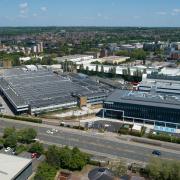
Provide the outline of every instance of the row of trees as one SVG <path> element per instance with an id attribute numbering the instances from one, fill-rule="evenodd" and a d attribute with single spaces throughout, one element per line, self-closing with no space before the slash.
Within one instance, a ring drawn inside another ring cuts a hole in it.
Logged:
<path id="1" fill-rule="evenodd" d="M 142 49 L 136 49 L 131 51 L 125 50 L 121 50 L 117 52 L 116 53 L 117 56 L 127 56 L 131 58 L 132 59 L 141 60 L 145 60 L 148 54 L 147 52 Z"/>
<path id="2" fill-rule="evenodd" d="M 21 143 L 25 144 L 29 144 L 33 142 L 33 141 L 36 137 L 37 136 L 37 132 L 32 128 L 28 128 L 22 129 L 18 131 L 14 128 L 7 128 L 5 129 L 4 130 L 3 139 L 3 143 L 5 147 L 8 147 L 15 148 L 18 142 Z"/>
<path id="3" fill-rule="evenodd" d="M 101 68 L 99 72 L 99 66 L 97 63 L 96 68 L 96 70 L 95 71 L 91 70 L 89 70 L 88 65 L 85 69 L 82 64 L 81 66 L 80 64 L 80 67 L 78 71 L 78 72 L 86 74 L 91 76 L 95 75 L 96 76 L 112 78 L 118 77 L 122 77 L 125 81 L 134 82 L 140 82 L 142 79 L 142 73 L 141 71 L 137 69 L 133 74 L 134 75 L 131 75 L 130 68 L 124 69 L 122 75 L 117 75 L 116 72 L 116 67 L 114 67 L 110 68 L 108 73 L 104 71 L 104 67 L 105 66 L 101 65 Z M 144 69 L 144 73 L 146 72 Z"/>
<path id="4" fill-rule="evenodd" d="M 0 61 L 4 61 L 9 60 L 11 61 L 13 66 L 19 66 L 20 64 L 19 58 L 25 55 L 21 52 L 16 52 L 7 54 L 6 52 L 0 52 Z"/>
<path id="5" fill-rule="evenodd" d="M 46 56 L 42 58 L 42 60 L 38 58 L 33 58 L 30 60 L 23 63 L 26 65 L 37 64 L 46 65 L 50 65 L 59 63 L 50 56 Z"/>

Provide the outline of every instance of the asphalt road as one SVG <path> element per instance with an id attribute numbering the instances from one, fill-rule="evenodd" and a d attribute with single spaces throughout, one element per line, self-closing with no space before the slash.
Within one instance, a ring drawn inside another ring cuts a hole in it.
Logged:
<path id="1" fill-rule="evenodd" d="M 103 154 L 101 155 L 106 155 L 106 157 L 121 158 L 125 158 L 136 161 L 147 162 L 152 156 L 152 151 L 155 149 L 160 150 L 162 154 L 161 158 L 172 159 L 180 160 L 180 151 L 176 151 L 163 149 L 156 147 L 149 146 L 131 142 L 121 140 L 108 137 L 108 138 L 93 132 L 85 132 L 73 130 L 61 127 L 56 127 L 45 125 L 35 125 L 31 123 L 20 122 L 11 120 L 5 121 L 7 120 L 1 120 L 0 118 L 0 133 L 2 133 L 4 128 L 7 127 L 14 127 L 18 129 L 24 128 L 27 127 L 31 127 L 35 128 L 38 132 L 38 138 L 48 144 L 55 144 L 61 146 L 61 145 L 76 146 L 84 150 L 92 151 L 94 154 L 98 155 Z M 58 129 L 58 132 L 54 132 L 54 134 L 49 134 L 48 135 L 47 130 L 52 130 L 52 128 Z"/>

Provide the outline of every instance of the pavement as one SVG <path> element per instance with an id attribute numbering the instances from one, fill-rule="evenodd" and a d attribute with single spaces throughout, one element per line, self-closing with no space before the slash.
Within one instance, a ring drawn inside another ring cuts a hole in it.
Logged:
<path id="1" fill-rule="evenodd" d="M 160 150 L 162 154 L 161 158 L 168 159 L 180 160 L 180 145 L 178 150 L 171 150 L 161 147 L 139 143 L 129 141 L 118 138 L 118 135 L 113 133 L 99 133 L 96 131 L 81 131 L 73 129 L 42 124 L 37 124 L 25 122 L 10 120 L 0 119 L 0 133 L 3 133 L 3 129 L 7 127 L 14 127 L 20 129 L 27 127 L 31 127 L 37 130 L 38 134 L 38 138 L 45 144 L 54 144 L 59 146 L 66 145 L 72 147 L 77 147 L 87 152 L 91 153 L 95 155 L 101 155 L 107 157 L 116 159 L 119 158 L 131 160 L 131 162 L 148 162 L 152 155 L 152 151 L 156 149 L 156 150 Z M 52 131 L 52 129 L 56 129 L 59 131 L 52 134 L 48 134 L 47 131 Z"/>

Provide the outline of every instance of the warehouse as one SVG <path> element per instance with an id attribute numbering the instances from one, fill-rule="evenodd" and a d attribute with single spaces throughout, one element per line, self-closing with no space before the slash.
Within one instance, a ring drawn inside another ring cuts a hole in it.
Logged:
<path id="1" fill-rule="evenodd" d="M 32 173 L 32 161 L 31 159 L 27 159 L 11 155 L 1 154 L 0 155 L 0 179 L 3 180 L 23 180 L 28 179 L 29 175 L 30 177 Z"/>
<path id="2" fill-rule="evenodd" d="M 124 120 L 125 119 L 131 119 L 131 120 L 140 122 L 147 123 L 169 126 L 173 126 L 177 128 L 180 126 L 180 96 L 176 95 L 168 94 L 162 94 L 155 92 L 130 91 L 126 90 L 116 90 L 105 99 L 103 107 L 104 107 L 103 112 L 103 116 L 108 117 L 120 119 Z"/>
<path id="3" fill-rule="evenodd" d="M 170 94 L 168 93 L 179 94 L 180 96 L 180 76 L 168 75 L 153 73 L 151 74 L 144 74 L 143 77 L 142 82 L 138 85 L 138 89 L 142 91 L 150 92 L 153 88 L 156 92 Z"/>
<path id="4" fill-rule="evenodd" d="M 8 101 L 11 105 L 13 109 L 16 114 L 25 113 L 29 112 L 31 114 L 39 113 L 40 112 L 54 110 L 60 108 L 64 108 L 76 106 L 78 103 L 78 98 L 82 97 L 86 97 L 88 103 L 98 104 L 103 102 L 104 98 L 108 95 L 109 91 L 108 88 L 104 89 L 103 85 L 98 84 L 98 83 L 93 81 L 86 76 L 76 75 L 77 74 L 65 75 L 58 75 L 54 73 L 50 70 L 43 69 L 39 69 L 32 66 L 27 66 L 29 67 L 9 69 L 5 71 L 3 76 L 0 79 L 0 87 L 1 93 Z"/>

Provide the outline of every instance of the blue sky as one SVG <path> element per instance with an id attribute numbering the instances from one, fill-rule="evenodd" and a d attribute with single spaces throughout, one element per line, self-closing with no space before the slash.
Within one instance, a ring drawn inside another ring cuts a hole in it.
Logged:
<path id="1" fill-rule="evenodd" d="M 180 0 L 0 0 L 0 26 L 170 26 L 168 27 L 176 26 L 180 27 Z"/>

